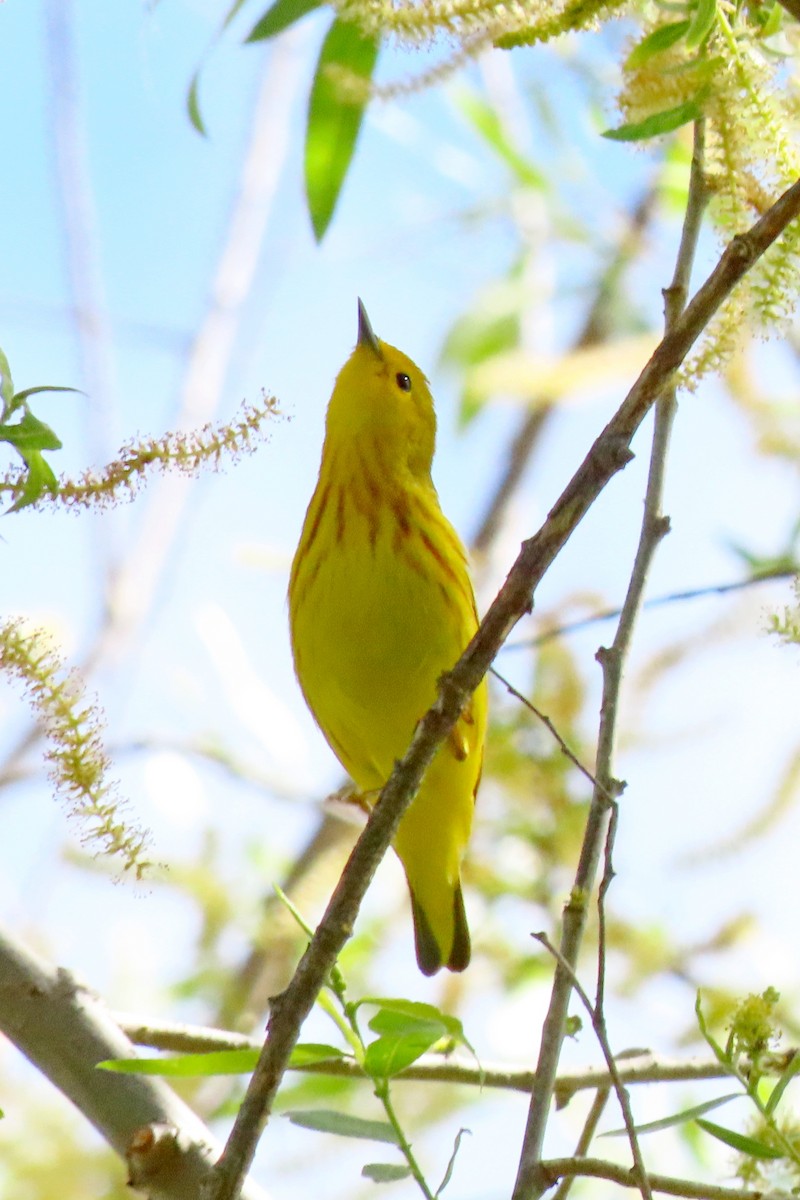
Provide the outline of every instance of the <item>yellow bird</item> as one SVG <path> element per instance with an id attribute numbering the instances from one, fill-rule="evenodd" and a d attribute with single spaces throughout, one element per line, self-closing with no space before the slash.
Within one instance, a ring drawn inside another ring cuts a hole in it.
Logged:
<path id="1" fill-rule="evenodd" d="M 425 376 L 407 356 L 375 336 L 360 300 L 358 342 L 338 376 L 328 407 L 319 478 L 307 512 L 290 577 L 289 608 L 295 670 L 305 699 L 328 743 L 369 804 L 374 800 L 411 740 L 416 725 L 436 699 L 438 677 L 455 664 L 475 632 L 478 621 L 465 550 L 441 509 L 431 477 L 436 425 L 433 402 Z M 487 711 L 485 680 L 429 767 L 419 791 L 401 820 L 393 845 L 403 865 L 411 894 L 417 959 L 421 972 L 431 976 L 442 966 L 461 972 L 470 960 L 470 942 L 460 882 L 460 865 L 471 829 L 475 796 L 481 773 Z"/>

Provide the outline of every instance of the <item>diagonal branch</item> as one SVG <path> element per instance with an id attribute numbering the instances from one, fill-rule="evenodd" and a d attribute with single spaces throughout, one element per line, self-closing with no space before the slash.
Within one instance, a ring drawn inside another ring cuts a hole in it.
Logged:
<path id="1" fill-rule="evenodd" d="M 441 678 L 437 701 L 418 726 L 407 753 L 396 766 L 352 852 L 324 916 L 288 987 L 274 1002 L 266 1042 L 208 1194 L 210 1200 L 233 1200 L 239 1193 L 239 1181 L 250 1164 L 301 1027 L 342 947 L 350 936 L 361 903 L 374 874 L 440 743 L 454 726 L 469 697 L 483 678 L 500 646 L 522 616 L 530 611 L 533 591 L 605 486 L 630 461 L 633 436 L 712 316 L 751 267 L 800 212 L 800 180 L 790 187 L 748 232 L 733 239 L 705 283 L 660 343 L 622 404 L 594 444 L 536 535 L 526 541 L 504 584 L 468 648 L 454 669 Z"/>

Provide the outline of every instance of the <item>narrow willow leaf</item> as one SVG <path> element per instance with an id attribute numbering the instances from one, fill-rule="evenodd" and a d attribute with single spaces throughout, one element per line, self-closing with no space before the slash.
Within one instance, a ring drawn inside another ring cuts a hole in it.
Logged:
<path id="1" fill-rule="evenodd" d="M 712 1136 L 739 1152 L 755 1158 L 773 1160 L 785 1158 L 784 1152 L 769 1146 L 759 1140 L 738 1133 L 702 1119 L 697 1119 L 697 1125 Z"/>
<path id="2" fill-rule="evenodd" d="M 222 28 L 225 29 L 233 20 L 243 6 L 246 0 L 234 0 L 225 17 L 223 23 Z"/>
<path id="3" fill-rule="evenodd" d="M 765 1106 L 765 1112 L 768 1117 L 774 1112 L 787 1086 L 800 1070 L 800 1053 L 795 1053 L 791 1060 L 782 1073 L 780 1078 L 773 1089 Z"/>
<path id="4" fill-rule="evenodd" d="M 322 0 L 275 0 L 258 21 L 244 41 L 251 43 L 268 39 L 288 28 L 310 12 L 321 6 Z"/>
<path id="5" fill-rule="evenodd" d="M 783 15 L 783 11 L 781 6 L 777 1 L 773 3 L 762 29 L 762 37 L 766 39 L 772 37 L 780 31 L 783 23 L 782 19 Z"/>
<path id="6" fill-rule="evenodd" d="M 702 999 L 701 992 L 698 990 L 695 1003 L 695 1012 L 701 1034 L 707 1044 L 713 1052 L 719 1063 L 728 1069 L 732 1074 L 734 1073 L 730 1059 L 720 1045 L 711 1034 L 708 1028 L 702 1009 Z"/>
<path id="7" fill-rule="evenodd" d="M 19 452 L 23 454 L 27 467 L 27 474 L 22 491 L 17 499 L 6 512 L 10 513 L 17 512 L 34 503 L 47 491 L 54 495 L 58 492 L 58 482 L 52 469 L 38 450 Z"/>
<path id="8" fill-rule="evenodd" d="M 31 395 L 42 393 L 73 393 L 85 395 L 81 390 L 70 386 L 48 385 L 42 385 L 22 390 L 14 395 L 15 408 L 26 401 Z"/>
<path id="9" fill-rule="evenodd" d="M 316 1131 L 332 1133 L 339 1136 L 378 1141 L 394 1145 L 398 1145 L 398 1138 L 392 1126 L 386 1122 L 368 1120 L 330 1110 L 289 1110 L 285 1114 L 293 1124 Z"/>
<path id="10" fill-rule="evenodd" d="M 410 1177 L 412 1173 L 408 1166 L 396 1164 L 370 1163 L 363 1166 L 361 1172 L 362 1176 L 379 1183 L 396 1182 Z"/>
<path id="11" fill-rule="evenodd" d="M 507 135 L 497 111 L 474 92 L 464 90 L 457 99 L 458 106 L 475 130 L 508 168 L 520 183 L 544 192 L 547 186 L 546 176 L 513 146 Z"/>
<path id="12" fill-rule="evenodd" d="M 199 105 L 199 79 L 200 73 L 198 70 L 192 79 L 187 96 L 187 110 L 190 121 L 192 125 L 199 134 L 205 137 L 207 136 L 207 129 L 203 120 Z"/>
<path id="13" fill-rule="evenodd" d="M 625 141 L 641 141 L 671 132 L 685 124 L 699 119 L 702 115 L 702 110 L 697 97 L 674 108 L 650 115 L 642 121 L 624 125 L 615 129 L 604 131 L 602 136 L 610 140 Z"/>
<path id="14" fill-rule="evenodd" d="M 717 21 L 717 0 L 698 0 L 698 5 L 686 37 L 687 46 L 691 49 L 695 49 L 701 45 Z"/>
<path id="15" fill-rule="evenodd" d="M 683 1110 L 667 1117 L 640 1125 L 635 1125 L 635 1131 L 637 1135 L 659 1131 L 697 1119 L 701 1115 L 735 1099 L 741 1098 L 744 1093 L 732 1093 Z M 628 1136 L 628 1131 L 625 1127 L 603 1132 L 600 1137 L 609 1137 Z"/>
<path id="16" fill-rule="evenodd" d="M 435 1197 L 439 1197 L 443 1192 L 450 1182 L 463 1136 L 470 1133 L 470 1131 L 462 1127 L 458 1132 L 455 1139 L 452 1153 L 450 1158 L 441 1183 L 435 1193 Z"/>
<path id="17" fill-rule="evenodd" d="M 357 26 L 337 19 L 333 23 L 323 43 L 311 89 L 305 147 L 305 178 L 308 207 L 315 236 L 320 242 L 331 221 L 355 148 L 362 121 L 365 106 L 363 102 L 351 102 L 343 96 L 339 80 L 335 78 L 335 70 L 345 70 L 363 81 L 371 78 L 380 45 L 376 37 L 364 35 Z"/>
<path id="18" fill-rule="evenodd" d="M 295 921 L 300 929 L 307 935 L 310 940 L 313 937 L 314 931 L 309 925 L 298 909 L 287 895 L 278 884 L 273 884 L 273 889 L 278 899 Z"/>
<path id="19" fill-rule="evenodd" d="M 325 1044 L 311 1043 L 299 1043 L 294 1048 L 289 1059 L 289 1068 L 296 1068 L 315 1063 L 342 1059 L 348 1056 L 339 1048 Z"/>
<path id="20" fill-rule="evenodd" d="M 4 353 L 0 348 L 0 395 L 3 401 L 2 418 L 8 417 L 13 409 L 14 390 L 12 377 L 9 363 Z"/>
<path id="21" fill-rule="evenodd" d="M 254 1048 L 182 1055 L 169 1058 L 140 1058 L 107 1060 L 96 1064 L 101 1069 L 121 1073 L 179 1077 L 210 1076 L 229 1074 L 243 1074 L 253 1072 L 260 1054 Z"/>
<path id="22" fill-rule="evenodd" d="M 690 28 L 691 23 L 688 19 L 662 26 L 645 37 L 630 53 L 625 64 L 628 69 L 636 69 L 640 67 L 653 56 L 670 48 L 683 38 Z"/>

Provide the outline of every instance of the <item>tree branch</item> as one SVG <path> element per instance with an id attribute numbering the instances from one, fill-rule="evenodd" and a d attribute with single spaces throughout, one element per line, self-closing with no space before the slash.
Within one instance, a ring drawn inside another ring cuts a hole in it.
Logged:
<path id="1" fill-rule="evenodd" d="M 635 1171 L 603 1160 L 587 1158 L 548 1159 L 541 1164 L 541 1171 L 549 1187 L 566 1176 L 589 1177 L 605 1179 L 630 1188 L 639 1188 Z M 651 1173 L 648 1177 L 651 1190 L 694 1200 L 760 1200 L 767 1195 L 763 1191 L 703 1184 L 675 1177 Z"/>
<path id="2" fill-rule="evenodd" d="M 97 1063 L 109 1059 L 134 1057 L 135 1049 L 101 1001 L 67 971 L 45 963 L 7 933 L 0 930 L 0 1028 L 21 1051 L 82 1112 L 127 1164 L 131 1187 L 145 1188 L 151 1200 L 195 1200 L 220 1150 L 217 1142 L 195 1114 L 158 1078 L 97 1070 Z M 242 1194 L 250 1200 L 267 1200 L 263 1191 L 247 1181 Z"/>
<path id="3" fill-rule="evenodd" d="M 613 804 L 607 798 L 623 789 L 614 778 L 613 768 L 622 673 L 642 601 L 647 576 L 656 548 L 670 526 L 661 509 L 667 449 L 677 404 L 674 386 L 668 378 L 657 398 L 655 420 L 642 526 L 629 584 L 612 646 L 598 651 L 603 677 L 594 789 L 570 901 L 565 908 L 561 940 L 549 1008 L 542 1031 L 539 1058 L 513 1196 L 515 1200 L 541 1195 L 546 1185 L 540 1171 L 546 1127 L 572 990 L 576 985 L 575 972 L 604 841 L 606 867 L 599 899 L 600 925 L 597 995 L 592 1017 L 595 1031 L 605 1052 L 609 1054 L 603 1020 L 605 945 L 604 896 L 612 876 L 611 861 L 615 822 L 605 831 Z M 665 344 L 676 331 L 685 308 L 688 282 L 706 201 L 704 170 L 704 122 L 695 123 L 695 140 L 687 208 L 672 283 L 665 293 Z M 643 1200 L 650 1200 L 650 1192 L 625 1088 L 618 1086 L 617 1091 Z"/>
<path id="4" fill-rule="evenodd" d="M 261 1048 L 261 1040 L 233 1032 L 181 1023 L 148 1023 L 131 1014 L 114 1012 L 112 1017 L 135 1045 L 184 1054 Z M 398 1080 L 455 1083 L 530 1093 L 535 1073 L 530 1069 L 486 1062 L 479 1064 L 452 1056 L 425 1055 L 394 1077 Z M 729 1078 L 729 1074 L 714 1057 L 683 1059 L 657 1058 L 647 1051 L 633 1055 L 620 1055 L 615 1060 L 619 1077 L 626 1084 L 699 1081 Z M 609 1087 L 611 1079 L 607 1069 L 597 1066 L 563 1071 L 559 1075 L 554 1088 L 557 1107 L 565 1107 L 577 1092 Z M 354 1079 L 370 1078 L 354 1059 L 343 1058 L 292 1066 L 291 1070 L 302 1073 Z M 796 1051 L 790 1049 L 776 1059 L 774 1070 L 779 1075 Z"/>

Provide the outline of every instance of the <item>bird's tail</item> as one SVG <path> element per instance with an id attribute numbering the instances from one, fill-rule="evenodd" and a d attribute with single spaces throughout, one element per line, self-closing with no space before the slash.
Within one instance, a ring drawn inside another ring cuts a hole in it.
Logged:
<path id="1" fill-rule="evenodd" d="M 460 880 L 452 892 L 452 904 L 449 919 L 441 919 L 447 915 L 439 912 L 435 933 L 433 924 L 410 884 L 410 889 L 417 961 L 420 969 L 426 976 L 434 975 L 443 965 L 456 972 L 463 971 L 469 964 L 471 953 L 471 945 Z"/>

